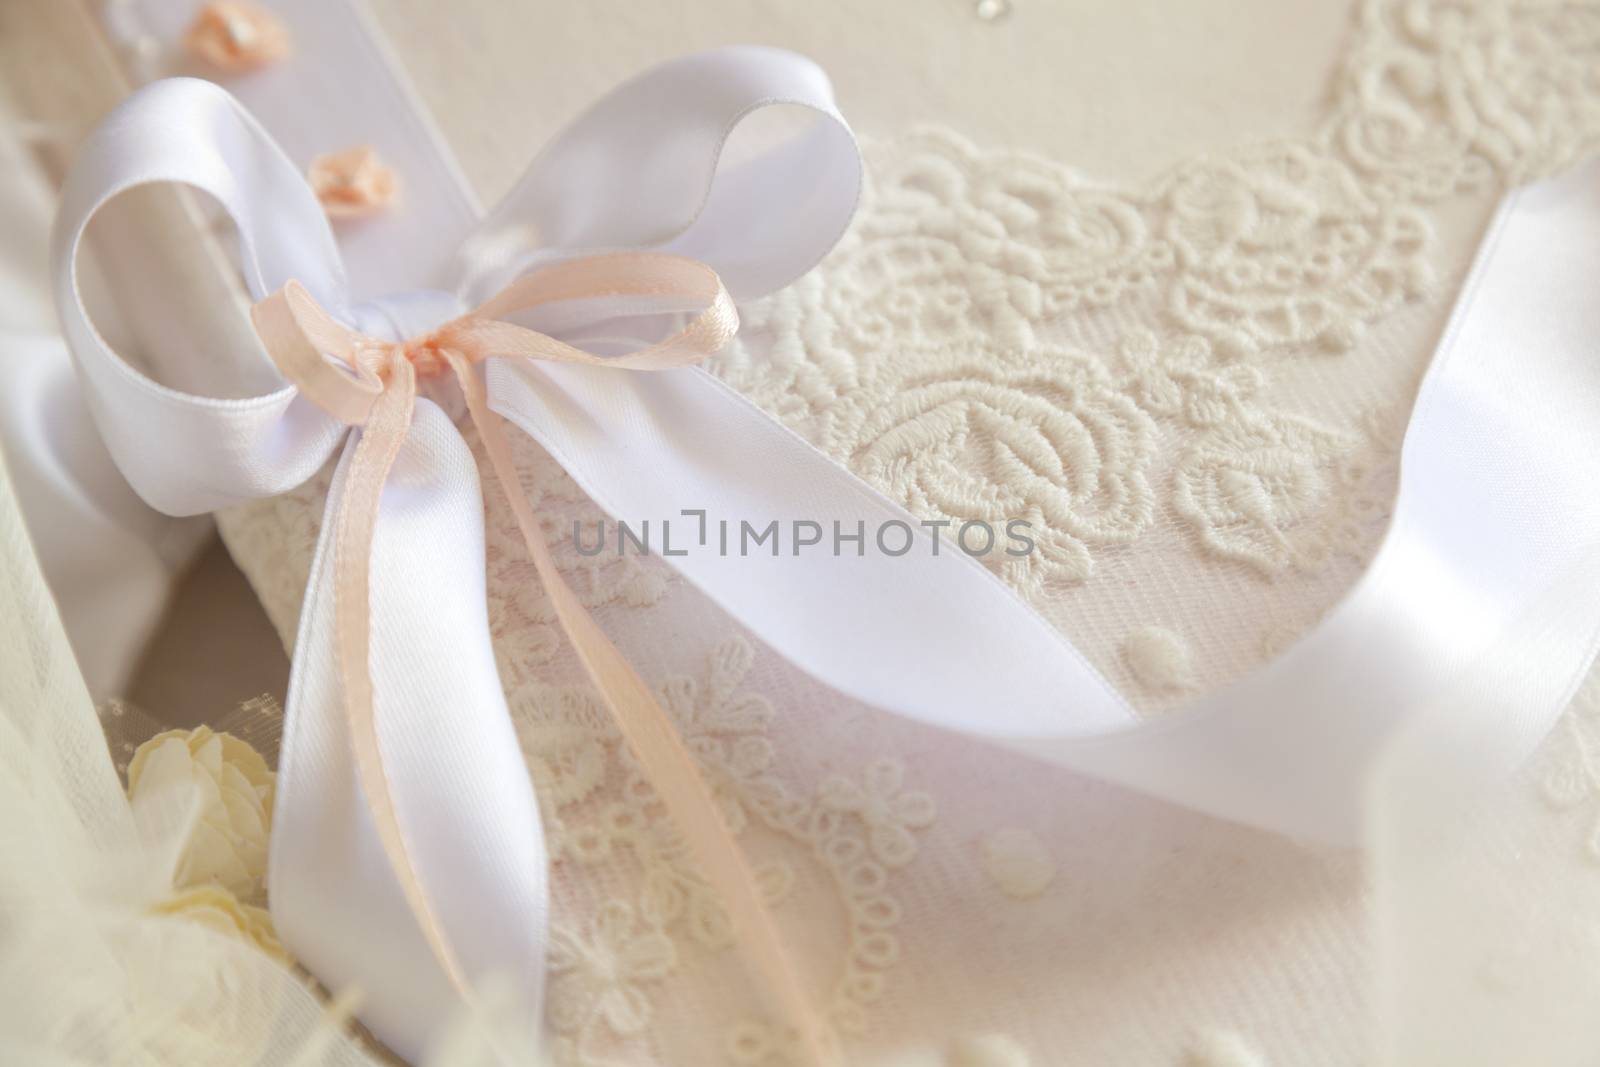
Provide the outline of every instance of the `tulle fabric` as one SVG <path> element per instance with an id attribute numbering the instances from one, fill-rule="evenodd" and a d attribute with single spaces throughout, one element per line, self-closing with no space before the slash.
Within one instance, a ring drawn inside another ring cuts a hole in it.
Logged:
<path id="1" fill-rule="evenodd" d="M 20 521 L 8 479 L 0 484 L 0 1062 L 56 1067 L 225 1063 L 352 1067 L 378 1063 L 328 1023 L 328 1014 L 303 980 L 249 944 L 182 919 L 154 916 L 149 910 L 169 889 L 173 846 L 180 837 L 186 807 L 178 797 L 164 817 L 135 824 L 94 711 Z"/>
<path id="2" fill-rule="evenodd" d="M 47 1067 L 177 1067 L 224 1064 L 272 1067 L 372 1067 L 393 1062 L 349 1036 L 343 1025 L 360 996 L 356 990 L 325 1003 L 305 978 L 250 944 L 181 917 L 155 915 L 150 909 L 170 893 L 174 859 L 194 810 L 193 796 L 170 796 L 134 817 L 112 762 L 104 734 L 24 531 L 4 465 L 0 462 L 0 1063 Z M 449 1027 L 428 1067 L 536 1063 L 527 1010 L 488 996 Z"/>

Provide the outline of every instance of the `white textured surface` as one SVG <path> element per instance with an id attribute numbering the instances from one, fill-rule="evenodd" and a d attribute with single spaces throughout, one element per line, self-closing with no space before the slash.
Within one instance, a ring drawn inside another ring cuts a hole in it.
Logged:
<path id="1" fill-rule="evenodd" d="M 977 17 L 975 0 L 876 0 L 867 4 L 821 6 L 808 0 L 715 1 L 690 4 L 640 4 L 625 0 L 537 5 L 494 0 L 462 0 L 443 6 L 424 0 L 368 0 L 478 189 L 492 202 L 525 166 L 535 147 L 598 94 L 647 65 L 690 51 L 736 42 L 782 46 L 810 56 L 830 71 L 853 124 L 872 137 L 896 133 L 921 122 L 944 122 L 992 147 L 1041 152 L 1111 181 L 1141 181 L 1192 155 L 1237 143 L 1297 134 L 1316 122 L 1348 31 L 1353 3 L 1304 0 L 1213 0 L 1176 4 L 1155 0 L 1014 0 L 1008 17 L 988 23 Z"/>

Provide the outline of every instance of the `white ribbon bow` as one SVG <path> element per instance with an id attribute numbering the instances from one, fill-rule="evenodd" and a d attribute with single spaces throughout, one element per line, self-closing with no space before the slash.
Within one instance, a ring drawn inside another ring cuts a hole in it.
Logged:
<path id="1" fill-rule="evenodd" d="M 905 555 L 722 556 L 711 539 L 667 560 L 769 646 L 840 693 L 899 714 L 989 740 L 1215 814 L 1282 831 L 1349 840 L 1358 828 L 1363 775 L 1393 725 L 1486 651 L 1592 549 L 1600 505 L 1587 474 L 1600 450 L 1600 333 L 1589 291 L 1600 270 L 1600 205 L 1593 168 L 1510 199 L 1498 218 L 1427 378 L 1402 452 L 1403 486 L 1391 528 L 1370 570 L 1321 625 L 1263 670 L 1156 723 L 1142 724 L 1082 656 L 974 560 L 954 551 Z M 290 489 L 318 471 L 348 433 L 289 386 L 239 400 L 176 393 L 138 374 L 111 351 L 90 324 L 75 282 L 76 249 L 89 218 L 112 195 L 147 181 L 187 182 L 214 195 L 239 225 L 248 283 L 258 299 L 296 277 L 327 310 L 372 333 L 388 315 L 396 339 L 424 332 L 538 264 L 594 249 L 655 249 L 711 265 L 736 299 L 749 299 L 789 282 L 831 248 L 856 203 L 860 161 L 820 70 L 788 53 L 741 47 L 670 62 L 619 88 L 555 140 L 472 240 L 455 291 L 350 308 L 334 243 L 317 204 L 292 166 L 230 96 L 201 82 L 161 82 L 130 99 L 90 140 L 69 181 L 55 245 L 57 298 L 92 409 L 116 461 L 146 500 L 175 515 L 202 512 Z M 380 738 L 422 876 L 469 974 L 512 971 L 537 996 L 547 891 L 536 809 L 494 667 L 484 605 L 482 512 L 473 460 L 448 417 L 422 400 L 383 502 L 371 559 L 372 673 Z M 697 367 L 634 375 L 593 367 L 487 361 L 490 406 L 543 445 L 603 510 L 620 517 L 673 516 L 686 506 L 738 520 L 878 525 L 914 519 Z M 288 943 L 327 983 L 363 986 L 369 1025 L 403 1052 L 414 1052 L 454 998 L 410 917 L 362 803 L 338 714 L 325 524 L 300 625 L 280 773 L 271 887 L 273 912 Z M 1508 757 L 1527 751 L 1563 705 L 1600 632 L 1600 598 L 1551 622 L 1546 660 L 1521 675 L 1523 717 L 1499 725 Z M 797 103 L 821 117 L 804 135 L 737 168 L 717 168 L 725 133 L 752 109 Z M 264 364 L 241 391 L 276 374 Z"/>
<path id="2" fill-rule="evenodd" d="M 362 332 L 400 340 L 425 334 L 532 267 L 601 248 L 648 249 L 712 263 L 730 291 L 749 300 L 795 278 L 829 249 L 848 223 L 860 191 L 860 157 L 820 69 L 799 57 L 765 48 L 726 49 L 662 66 L 617 89 L 552 143 L 499 211 L 471 239 L 453 292 L 420 292 L 351 307 L 340 258 L 320 206 L 292 164 L 234 98 L 208 82 L 159 82 L 130 97 L 89 139 L 69 178 L 55 239 L 57 298 L 90 406 L 118 465 L 143 497 L 168 514 L 196 514 L 292 489 L 344 447 L 327 506 L 336 515 L 359 434 L 315 405 L 264 359 L 242 372 L 238 396 L 271 382 L 265 395 L 223 400 L 182 393 L 148 379 L 117 356 L 91 325 L 76 285 L 77 246 L 95 210 L 122 191 L 149 182 L 183 182 L 213 195 L 238 225 L 246 282 L 257 299 L 290 285 Z M 538 1004 L 546 914 L 546 863 L 535 802 L 495 669 L 484 597 L 483 510 L 473 458 L 448 416 L 421 398 L 381 499 L 370 561 L 372 717 L 412 869 L 460 969 L 470 979 L 509 976 Z M 324 522 L 297 637 L 279 772 L 270 892 L 278 929 L 302 961 L 332 987 L 360 986 L 368 1024 L 398 1050 L 415 1056 L 455 1002 L 455 993 L 392 870 L 360 787 L 351 740 L 337 711 L 345 697 L 336 660 L 333 521 Z M 738 167 L 718 169 L 723 140 L 749 113 L 779 103 L 800 106 L 817 118 L 800 135 Z M 487 398 L 502 413 L 516 407 L 512 384 L 489 372 Z M 598 301 L 611 316 L 661 310 L 624 298 Z M 628 387 L 613 393 L 626 419 Z M 556 376 L 535 387 L 560 390 Z"/>

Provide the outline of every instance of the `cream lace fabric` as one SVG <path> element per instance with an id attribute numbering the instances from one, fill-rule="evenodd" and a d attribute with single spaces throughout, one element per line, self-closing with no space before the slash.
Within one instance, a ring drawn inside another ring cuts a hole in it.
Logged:
<path id="1" fill-rule="evenodd" d="M 723 363 L 730 380 L 920 516 L 956 520 L 1026 517 L 1048 534 L 1004 575 L 1087 649 L 1105 673 L 1154 706 L 1182 690 L 1213 688 L 1257 665 L 1310 624 L 1355 577 L 1381 532 L 1393 486 L 1393 459 L 1411 397 L 1481 217 L 1500 189 L 1559 169 L 1600 135 L 1600 78 L 1594 66 L 1600 12 L 1575 6 L 1366 4 L 1324 125 L 1314 135 L 1191 159 L 1143 189 L 1106 186 L 1040 157 L 985 152 L 951 130 L 927 128 L 874 145 L 872 199 L 848 241 L 814 274 L 749 315 L 746 347 Z"/>
<path id="2" fill-rule="evenodd" d="M 1506 186 L 1562 168 L 1600 138 L 1600 8 L 1544 3 L 1417 2 L 1361 5 L 1319 125 L 1305 135 L 1194 157 L 1139 188 L 1099 183 L 1052 159 L 982 149 L 983 131 L 928 127 L 869 139 L 870 196 L 849 238 L 803 282 L 745 311 L 746 331 L 716 367 L 723 377 L 921 518 L 1033 522 L 1040 550 L 1001 572 L 1152 714 L 1258 666 L 1312 624 L 1358 575 L 1386 522 L 1397 445 L 1416 385 L 1489 207 Z M 882 716 L 827 693 L 754 644 L 655 559 L 578 556 L 570 532 L 599 516 L 559 469 L 519 434 L 523 479 L 570 577 L 664 698 L 714 787 L 852 1054 L 955 1067 L 1040 1067 L 1062 1063 L 1243 1067 L 1364 1063 L 1369 1053 L 1360 879 L 1354 862 L 1232 828 Z M 548 1013 L 557 1062 L 585 1067 L 726 1062 L 754 1067 L 787 1062 L 785 1040 L 761 1018 L 725 918 L 561 642 L 503 502 L 488 485 L 490 606 L 497 656 L 549 828 L 557 892 Z M 222 517 L 222 532 L 286 639 L 292 637 L 327 480 Z M 1548 793 L 1564 814 L 1556 850 L 1594 854 L 1600 768 L 1594 714 L 1579 708 L 1550 741 Z"/>

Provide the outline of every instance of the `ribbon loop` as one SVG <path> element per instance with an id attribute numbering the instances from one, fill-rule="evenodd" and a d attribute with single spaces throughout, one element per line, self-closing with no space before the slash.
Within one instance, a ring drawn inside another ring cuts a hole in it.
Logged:
<path id="1" fill-rule="evenodd" d="M 669 60 L 616 87 L 547 144 L 512 190 L 467 239 L 460 258 L 461 294 L 476 302 L 538 264 L 607 249 L 644 249 L 693 258 L 714 269 L 737 301 L 754 299 L 788 284 L 820 260 L 842 235 L 854 212 L 862 187 L 862 163 L 852 133 L 837 109 L 826 73 L 804 57 L 769 47 L 731 46 Z M 763 140 L 765 150 L 726 166 L 723 152 L 736 130 L 754 118 L 788 109 L 802 120 Z"/>
<path id="2" fill-rule="evenodd" d="M 268 385 L 268 392 L 242 399 L 198 396 L 165 386 L 144 375 L 113 351 L 91 321 L 80 288 L 78 255 L 91 220 L 111 199 L 136 186 L 157 183 L 183 184 L 212 196 L 236 224 L 244 283 L 257 299 L 295 277 L 324 305 L 341 309 L 347 294 L 345 274 L 326 216 L 296 167 L 235 98 L 211 82 L 182 78 L 153 83 L 132 94 L 87 138 L 65 182 L 52 242 L 56 303 L 89 405 L 113 458 L 131 485 L 156 509 L 175 515 L 204 514 L 254 498 L 286 493 L 324 467 L 339 445 L 344 428 L 284 383 L 261 352 L 208 353 L 204 357 L 235 369 L 240 386 Z"/>
<path id="3" fill-rule="evenodd" d="M 371 358 L 358 358 L 358 352 L 375 346 L 384 353 L 394 345 L 361 335 L 339 323 L 320 306 L 298 280 L 291 280 L 285 287 L 255 304 L 251 311 L 253 324 L 270 357 L 283 375 L 299 389 L 300 393 L 329 415 L 350 427 L 365 425 L 384 387 Z M 324 353 L 337 357 L 338 364 L 324 358 Z"/>

